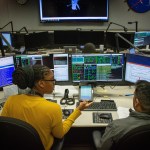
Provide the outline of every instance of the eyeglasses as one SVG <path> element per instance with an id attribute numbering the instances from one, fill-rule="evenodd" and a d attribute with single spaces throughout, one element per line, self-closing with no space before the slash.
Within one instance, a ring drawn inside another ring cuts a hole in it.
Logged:
<path id="1" fill-rule="evenodd" d="M 51 80 L 42 79 L 44 80 L 42 81 L 46 81 L 55 82 L 57 81 L 55 79 Z"/>

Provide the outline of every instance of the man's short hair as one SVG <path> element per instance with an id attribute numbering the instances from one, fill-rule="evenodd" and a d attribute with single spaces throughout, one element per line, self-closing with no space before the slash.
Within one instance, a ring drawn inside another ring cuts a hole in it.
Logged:
<path id="1" fill-rule="evenodd" d="M 84 46 L 84 50 L 83 48 L 82 53 L 95 53 L 96 52 L 96 48 L 94 44 L 92 43 L 86 43 Z"/>
<path id="2" fill-rule="evenodd" d="M 136 88 L 135 87 L 135 91 L 134 95 L 136 99 L 137 98 L 139 101 L 144 112 L 149 112 L 150 114 L 150 82 L 144 80 L 140 80 L 136 82 L 135 86 Z"/>

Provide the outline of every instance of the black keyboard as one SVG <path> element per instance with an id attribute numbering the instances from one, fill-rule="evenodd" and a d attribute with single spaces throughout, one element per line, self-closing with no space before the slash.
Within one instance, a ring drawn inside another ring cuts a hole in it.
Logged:
<path id="1" fill-rule="evenodd" d="M 85 111 L 117 111 L 117 107 L 115 102 L 113 101 L 115 100 L 101 100 L 101 102 L 94 102 L 87 108 L 83 110 Z M 79 104 L 79 102 L 77 102 L 77 107 Z"/>
<path id="2" fill-rule="evenodd" d="M 111 123 L 113 119 L 112 118 L 112 114 L 110 113 L 103 113 L 97 112 L 93 112 L 93 123 L 107 123 L 107 124 Z"/>

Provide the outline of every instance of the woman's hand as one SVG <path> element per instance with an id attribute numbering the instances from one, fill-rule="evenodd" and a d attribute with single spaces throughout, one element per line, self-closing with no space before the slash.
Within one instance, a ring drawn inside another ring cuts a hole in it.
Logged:
<path id="1" fill-rule="evenodd" d="M 80 102 L 79 106 L 77 108 L 81 111 L 89 107 L 93 102 L 88 102 L 87 100 L 83 100 L 85 101 Z"/>

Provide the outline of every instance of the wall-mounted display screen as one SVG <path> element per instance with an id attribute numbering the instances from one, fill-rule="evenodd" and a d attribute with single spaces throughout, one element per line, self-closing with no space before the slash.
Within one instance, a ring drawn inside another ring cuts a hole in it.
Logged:
<path id="1" fill-rule="evenodd" d="M 39 0 L 40 22 L 56 22 L 73 21 L 108 21 L 109 17 L 109 0 Z"/>

